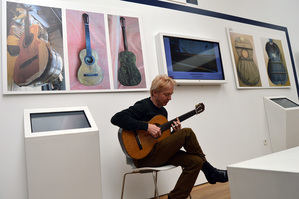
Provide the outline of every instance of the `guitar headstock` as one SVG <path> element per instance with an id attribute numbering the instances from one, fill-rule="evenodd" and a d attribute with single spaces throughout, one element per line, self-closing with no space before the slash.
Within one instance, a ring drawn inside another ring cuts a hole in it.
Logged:
<path id="1" fill-rule="evenodd" d="M 198 114 L 204 111 L 205 109 L 205 107 L 203 103 L 198 103 L 200 104 L 195 105 L 195 110 L 197 115 Z"/>
<path id="2" fill-rule="evenodd" d="M 85 24 L 89 24 L 89 18 L 88 14 L 84 13 L 82 15 L 84 23 Z"/>
<path id="3" fill-rule="evenodd" d="M 125 18 L 124 17 L 120 17 L 121 26 L 124 27 L 125 27 Z"/>

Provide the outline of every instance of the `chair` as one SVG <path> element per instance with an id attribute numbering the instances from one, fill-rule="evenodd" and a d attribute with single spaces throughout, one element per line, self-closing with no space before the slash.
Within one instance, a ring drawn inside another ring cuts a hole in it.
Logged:
<path id="1" fill-rule="evenodd" d="M 126 176 L 129 174 L 137 174 L 137 173 L 141 174 L 148 173 L 152 173 L 154 184 L 154 197 L 159 199 L 160 198 L 159 196 L 157 183 L 158 179 L 158 172 L 163 171 L 169 170 L 177 167 L 178 166 L 170 165 L 166 165 L 158 167 L 146 167 L 136 168 L 133 162 L 133 159 L 129 157 L 124 148 L 122 143 L 121 136 L 121 128 L 118 133 L 118 136 L 121 147 L 126 157 L 126 163 L 132 167 L 132 171 L 125 173 L 123 176 L 122 188 L 121 193 L 121 199 L 123 199 L 125 184 Z M 191 195 L 189 195 L 190 199 L 191 199 Z"/>
<path id="2" fill-rule="evenodd" d="M 137 174 L 137 173 L 141 174 L 148 173 L 152 173 L 154 184 L 154 197 L 156 198 L 160 198 L 159 195 L 157 183 L 158 177 L 158 172 L 160 171 L 164 171 L 176 168 L 176 166 L 172 165 L 166 165 L 158 167 L 145 167 L 137 168 L 135 167 L 133 162 L 132 159 L 131 159 L 127 157 L 127 164 L 128 164 L 132 167 L 132 171 L 125 173 L 123 177 L 122 188 L 121 195 L 121 199 L 123 199 L 125 184 L 126 176 L 129 174 Z"/>

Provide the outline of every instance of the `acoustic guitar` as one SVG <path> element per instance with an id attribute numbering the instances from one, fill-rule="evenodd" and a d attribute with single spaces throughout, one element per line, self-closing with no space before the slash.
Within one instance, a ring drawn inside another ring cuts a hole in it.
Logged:
<path id="1" fill-rule="evenodd" d="M 24 33 L 20 39 L 18 44 L 19 48 L 19 53 L 15 63 L 14 72 L 13 78 L 15 83 L 19 86 L 26 86 L 34 82 L 43 73 L 47 66 L 49 59 L 49 50 L 47 44 L 47 42 L 39 38 L 40 26 L 37 24 L 30 25 L 29 18 L 29 7 L 26 10 L 26 16 L 24 22 Z"/>
<path id="2" fill-rule="evenodd" d="M 155 144 L 161 141 L 171 135 L 170 127 L 172 123 L 178 119 L 176 118 L 170 121 L 167 121 L 166 117 L 162 115 L 155 115 L 148 123 L 156 125 L 160 127 L 161 131 L 161 135 L 159 138 L 155 138 L 150 135 L 144 130 L 131 131 L 122 129 L 119 130 L 119 138 L 122 148 L 126 155 L 134 159 L 141 159 L 145 157 L 150 153 L 153 148 Z M 203 103 L 200 103 L 195 106 L 195 109 L 184 114 L 178 117 L 181 122 L 191 117 L 204 111 L 205 107 Z"/>
<path id="3" fill-rule="evenodd" d="M 133 86 L 138 85 L 141 81 L 141 75 L 137 67 L 136 66 L 136 55 L 132 52 L 128 51 L 128 47 L 126 34 L 125 19 L 126 18 L 122 17 L 120 19 L 122 30 L 123 39 L 124 47 L 124 51 L 120 52 L 119 55 L 119 62 L 120 66 L 118 70 L 118 80 L 122 85 L 127 86 Z"/>
<path id="4" fill-rule="evenodd" d="M 101 68 L 98 64 L 98 56 L 97 52 L 92 49 L 91 48 L 90 38 L 89 27 L 89 17 L 87 13 L 82 14 L 85 30 L 86 48 L 80 51 L 79 55 L 81 62 L 81 64 L 77 74 L 78 79 L 80 83 L 86 86 L 90 86 L 97 85 L 101 83 L 103 79 L 103 72 Z"/>

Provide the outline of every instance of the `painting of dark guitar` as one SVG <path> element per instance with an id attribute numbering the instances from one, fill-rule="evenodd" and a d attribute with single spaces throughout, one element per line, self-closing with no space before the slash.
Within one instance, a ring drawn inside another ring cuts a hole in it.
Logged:
<path id="1" fill-rule="evenodd" d="M 101 83 L 103 79 L 103 72 L 101 68 L 98 64 L 98 55 L 96 51 L 92 49 L 91 48 L 90 36 L 89 31 L 89 15 L 85 13 L 82 15 L 84 23 L 85 30 L 86 48 L 80 51 L 79 58 L 80 56 L 81 64 L 77 75 L 80 82 L 80 83 L 86 86 L 90 86 L 97 85 Z"/>
<path id="2" fill-rule="evenodd" d="M 126 28 L 125 19 L 124 17 L 120 17 L 121 26 L 122 30 L 124 49 L 124 51 L 120 52 L 119 55 L 119 61 L 118 76 L 118 80 L 122 85 L 127 86 L 133 86 L 138 85 L 141 81 L 141 75 L 137 67 L 136 66 L 136 55 L 132 52 L 128 50 L 128 46 L 126 34 Z"/>
<path id="3" fill-rule="evenodd" d="M 122 149 L 126 155 L 134 159 L 141 159 L 145 157 L 150 153 L 153 148 L 155 144 L 161 141 L 171 135 L 171 129 L 170 131 L 171 124 L 178 118 L 168 121 L 166 117 L 162 115 L 156 115 L 147 123 L 158 125 L 161 129 L 161 136 L 158 138 L 154 138 L 147 133 L 143 130 L 131 131 L 123 129 L 120 129 L 118 133 L 119 140 L 121 144 Z M 200 103 L 195 106 L 195 109 L 188 112 L 178 117 L 181 122 L 191 117 L 204 111 L 205 107 L 203 103 Z"/>

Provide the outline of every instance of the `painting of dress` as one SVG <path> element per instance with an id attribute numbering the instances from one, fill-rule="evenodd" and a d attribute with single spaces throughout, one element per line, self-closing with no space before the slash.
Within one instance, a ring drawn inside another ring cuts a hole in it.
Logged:
<path id="1" fill-rule="evenodd" d="M 262 38 L 262 45 L 264 48 L 264 55 L 265 63 L 267 70 L 268 80 L 270 88 L 271 87 L 277 87 L 290 86 L 290 82 L 288 72 L 286 65 L 285 56 L 283 51 L 282 44 L 281 40 L 279 40 L 268 38 Z"/>
<path id="2" fill-rule="evenodd" d="M 231 47 L 232 47 L 235 69 L 239 88 L 240 87 L 262 87 L 260 74 L 256 56 L 255 48 L 253 40 L 253 37 L 250 35 L 232 32 L 229 33 L 229 34 L 231 42 Z"/>

